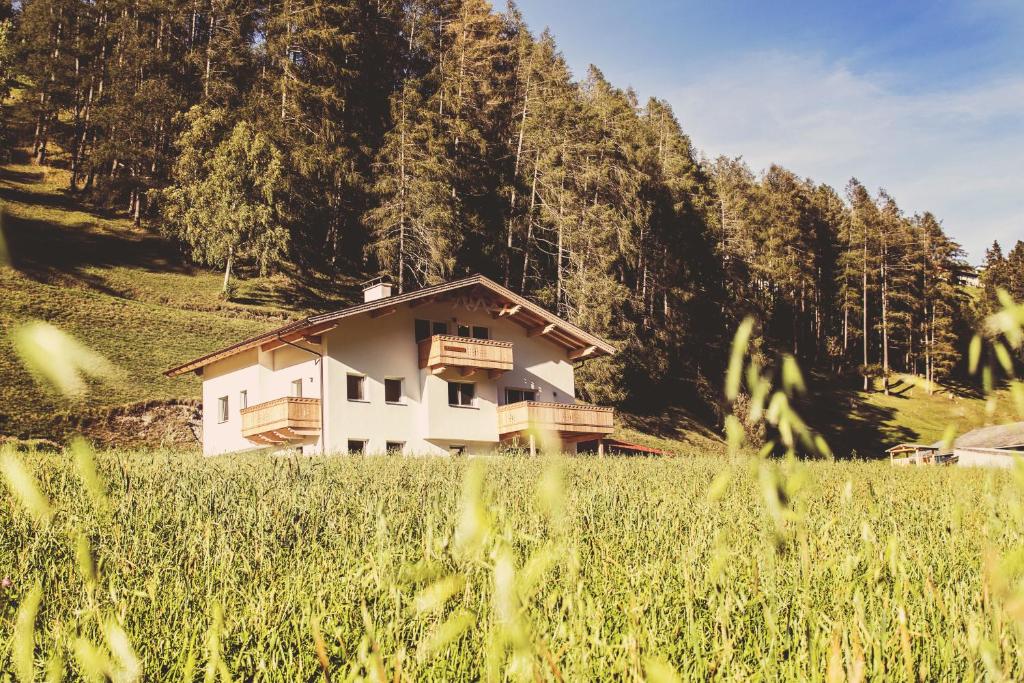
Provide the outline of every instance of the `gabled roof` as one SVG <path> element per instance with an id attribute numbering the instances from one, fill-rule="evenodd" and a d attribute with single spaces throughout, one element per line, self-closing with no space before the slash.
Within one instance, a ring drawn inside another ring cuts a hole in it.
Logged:
<path id="1" fill-rule="evenodd" d="M 506 318 L 523 326 L 531 335 L 540 336 L 567 349 L 570 361 L 612 354 L 616 351 L 611 344 L 585 331 L 482 275 L 475 275 L 462 279 L 372 301 L 329 313 L 314 315 L 280 327 L 195 359 L 166 371 L 165 376 L 173 377 L 197 370 L 212 363 L 261 346 L 267 350 L 319 335 L 332 329 L 343 319 L 362 314 L 380 315 L 400 305 L 416 306 L 449 298 L 468 290 L 478 295 L 486 304 L 495 318 Z"/>
<path id="2" fill-rule="evenodd" d="M 902 443 L 886 450 L 886 453 L 893 453 L 917 451 L 937 450 L 938 446 L 931 446 L 922 444 L 910 443 Z"/>
<path id="3" fill-rule="evenodd" d="M 953 443 L 953 448 L 991 448 L 995 449 L 1019 447 L 1024 446 L 1024 421 L 998 425 L 988 426 L 969 431 L 955 439 Z M 936 446 L 942 446 L 940 441 Z"/>

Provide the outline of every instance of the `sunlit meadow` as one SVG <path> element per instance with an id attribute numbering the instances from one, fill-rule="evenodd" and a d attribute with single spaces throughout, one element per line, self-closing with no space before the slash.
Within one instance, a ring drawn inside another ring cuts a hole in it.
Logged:
<path id="1" fill-rule="evenodd" d="M 21 636 L 4 642 L 4 669 L 16 669 L 20 655 L 26 681 L 66 668 L 68 678 L 176 680 L 330 680 L 605 679 L 897 679 L 1020 678 L 1024 673 L 1018 620 L 1024 613 L 1019 585 L 1022 533 L 1021 482 L 1010 473 L 948 469 L 891 469 L 887 464 L 771 462 L 696 456 L 673 460 L 535 460 L 508 458 L 471 462 L 440 459 L 230 457 L 207 459 L 170 452 L 108 452 L 94 458 L 81 446 L 62 455 L 34 456 L 28 470 L 46 501 L 0 508 L 0 573 L 11 583 L 1 590 L 4 629 L 23 625 Z M 34 631 L 24 627 L 36 583 L 41 589 Z"/>
<path id="2" fill-rule="evenodd" d="M 892 468 L 886 462 L 833 462 L 828 445 L 790 407 L 803 388 L 801 373 L 791 358 L 767 368 L 746 353 L 753 326 L 747 321 L 737 333 L 724 390 L 728 400 L 747 392 L 747 409 L 772 426 L 774 438 L 758 455 L 750 451 L 737 416 L 726 420 L 730 454 L 648 458 L 495 457 L 474 459 L 248 455 L 211 458 L 171 451 L 94 451 L 82 441 L 57 454 L 0 451 L 5 491 L 0 508 L 0 615 L 5 633 L 0 658 L 7 680 L 373 680 L 851 680 L 1019 680 L 1024 677 L 1024 467 L 998 471 L 949 468 Z M 68 396 L 85 390 L 81 375 L 113 373 L 71 338 L 45 324 L 29 323 L 13 335 L 22 360 L 41 382 Z M 1009 355 L 1024 346 L 1024 308 L 1008 302 L 971 349 L 970 363 L 988 389 L 999 376 L 1024 414 L 1024 393 Z M 40 348 L 68 361 L 43 368 Z"/>

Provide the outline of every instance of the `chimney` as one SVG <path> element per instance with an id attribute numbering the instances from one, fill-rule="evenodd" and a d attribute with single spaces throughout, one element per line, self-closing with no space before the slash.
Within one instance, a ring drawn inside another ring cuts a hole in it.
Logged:
<path id="1" fill-rule="evenodd" d="M 383 275 L 363 283 L 364 302 L 371 302 L 392 296 L 393 285 L 387 275 Z"/>

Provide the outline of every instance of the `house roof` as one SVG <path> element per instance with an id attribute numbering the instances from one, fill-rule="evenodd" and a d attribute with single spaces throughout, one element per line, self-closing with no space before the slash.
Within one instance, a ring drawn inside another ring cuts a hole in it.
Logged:
<path id="1" fill-rule="evenodd" d="M 922 444 L 910 443 L 902 443 L 886 450 L 886 453 L 895 453 L 908 451 L 931 450 L 937 450 L 937 446 L 931 446 Z"/>
<path id="2" fill-rule="evenodd" d="M 953 449 L 964 448 L 987 448 L 998 449 L 1024 446 L 1024 421 L 984 427 L 972 430 L 956 438 L 953 443 Z M 936 442 L 935 447 L 941 447 L 941 442 Z"/>
<path id="3" fill-rule="evenodd" d="M 650 447 L 614 438 L 605 438 L 605 447 L 640 453 L 645 453 L 655 455 L 670 455 L 669 451 Z"/>
<path id="4" fill-rule="evenodd" d="M 212 363 L 261 346 L 268 350 L 301 340 L 305 340 L 333 329 L 343 319 L 362 314 L 381 314 L 400 305 L 420 305 L 434 301 L 448 299 L 469 290 L 478 295 L 495 318 L 506 318 L 521 325 L 533 335 L 541 336 L 565 348 L 571 360 L 578 360 L 613 354 L 616 349 L 606 341 L 585 331 L 482 275 L 474 275 L 463 279 L 375 300 L 332 312 L 311 316 L 285 325 L 197 358 L 165 371 L 166 376 L 173 377 L 197 370 Z"/>

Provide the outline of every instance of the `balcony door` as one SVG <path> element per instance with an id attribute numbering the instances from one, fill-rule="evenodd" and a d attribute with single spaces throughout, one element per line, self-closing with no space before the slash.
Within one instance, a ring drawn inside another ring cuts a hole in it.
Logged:
<path id="1" fill-rule="evenodd" d="M 523 389 L 511 388 L 505 388 L 504 404 L 507 405 L 527 401 L 536 401 L 536 391 Z"/>

